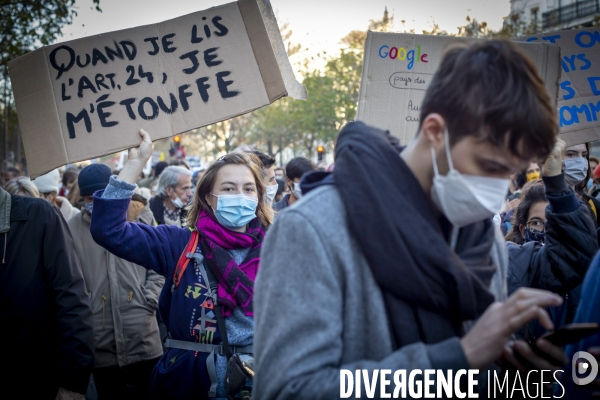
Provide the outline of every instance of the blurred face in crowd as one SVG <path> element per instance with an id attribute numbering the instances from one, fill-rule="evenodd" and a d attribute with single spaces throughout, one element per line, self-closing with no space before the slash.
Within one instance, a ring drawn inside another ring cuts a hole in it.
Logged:
<path id="1" fill-rule="evenodd" d="M 540 168 L 537 163 L 530 163 L 529 167 L 527 168 L 526 173 L 528 175 L 534 173 L 540 173 Z"/>
<path id="2" fill-rule="evenodd" d="M 525 228 L 529 227 L 531 230 L 541 232 L 545 231 L 546 215 L 546 208 L 549 204 L 549 202 L 539 202 L 532 204 L 529 210 L 527 221 L 527 226 L 522 225 L 518 226 L 522 236 L 525 238 Z"/>
<path id="3" fill-rule="evenodd" d="M 598 164 L 595 160 L 591 160 L 589 161 L 590 169 L 593 172 L 596 168 L 598 165 Z"/>
<path id="4" fill-rule="evenodd" d="M 283 169 L 279 168 L 275 170 L 274 173 L 277 178 L 283 179 L 284 177 L 284 173 Z"/>
<path id="5" fill-rule="evenodd" d="M 2 173 L 2 186 L 6 185 L 6 183 L 13 179 L 17 177 L 17 174 L 11 171 L 6 171 Z"/>
<path id="6" fill-rule="evenodd" d="M 177 186 L 173 187 L 167 187 L 166 190 L 167 196 L 172 200 L 179 198 L 184 205 L 187 205 L 192 197 L 192 187 L 191 176 L 187 176 L 179 173 L 178 178 L 178 182 Z"/>
<path id="7" fill-rule="evenodd" d="M 207 194 L 205 199 L 210 206 L 215 210 L 217 209 L 218 200 L 218 196 L 223 195 L 238 195 L 242 194 L 249 197 L 258 198 L 258 193 L 256 183 L 252 172 L 248 167 L 244 165 L 229 164 L 220 168 L 217 174 L 211 193 Z"/>
<path id="8" fill-rule="evenodd" d="M 85 203 L 92 203 L 93 201 L 93 195 L 86 195 L 88 196 L 83 196 L 83 199 Z"/>
<path id="9" fill-rule="evenodd" d="M 57 201 L 56 196 L 57 198 L 57 193 L 55 192 L 51 192 L 49 193 L 40 193 L 40 197 L 48 201 L 52 204 L 57 205 Z"/>
<path id="10" fill-rule="evenodd" d="M 265 186 L 272 186 L 277 184 L 274 166 L 269 167 L 271 168 L 263 168 L 263 173 L 264 179 L 263 177 L 263 182 Z"/>

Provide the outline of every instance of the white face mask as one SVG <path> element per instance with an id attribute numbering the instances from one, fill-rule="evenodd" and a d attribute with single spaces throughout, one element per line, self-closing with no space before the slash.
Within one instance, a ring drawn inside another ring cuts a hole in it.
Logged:
<path id="1" fill-rule="evenodd" d="M 298 199 L 301 199 L 303 195 L 300 187 L 300 183 L 293 182 L 294 186 L 293 192 L 294 196 Z"/>
<path id="2" fill-rule="evenodd" d="M 272 204 L 275 197 L 276 196 L 279 185 L 275 184 L 276 185 L 266 186 L 265 202 L 269 205 Z"/>
<path id="3" fill-rule="evenodd" d="M 445 176 L 439 175 L 434 149 L 431 148 L 433 166 L 435 175 L 431 192 L 432 201 L 456 229 L 491 217 L 502 209 L 510 183 L 510 179 L 505 179 L 468 175 L 462 174 L 453 168 L 449 143 L 448 132 L 446 128 L 445 135 L 445 142 L 446 154 L 450 170 Z"/>
<path id="4" fill-rule="evenodd" d="M 565 175 L 565 179 L 569 185 L 577 185 L 585 179 L 587 175 L 589 163 L 588 160 L 583 157 L 577 157 L 563 160 L 563 171 Z"/>
<path id="5" fill-rule="evenodd" d="M 177 208 L 183 208 L 185 205 L 181 199 L 177 196 L 176 195 L 175 199 L 171 199 L 171 203 Z"/>

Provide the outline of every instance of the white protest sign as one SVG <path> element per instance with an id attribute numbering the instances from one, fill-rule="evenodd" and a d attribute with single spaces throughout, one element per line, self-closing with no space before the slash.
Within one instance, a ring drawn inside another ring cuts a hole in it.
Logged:
<path id="1" fill-rule="evenodd" d="M 516 39 L 532 43 L 546 42 L 558 45 L 561 49 L 561 71 L 558 98 L 558 109 L 561 138 L 569 145 L 573 145 L 600 140 L 600 28 L 587 28 L 578 30 L 564 30 Z"/>
<path id="2" fill-rule="evenodd" d="M 449 42 L 456 40 L 485 40 L 483 39 L 470 39 L 441 36 L 392 33 L 368 32 L 366 43 L 357 114 L 357 119 L 371 125 L 387 130 L 400 139 L 401 144 L 405 145 L 414 137 L 418 130 L 421 104 L 425 96 L 426 91 L 442 59 L 444 49 Z M 528 43 L 517 43 L 535 64 L 550 94 L 554 99 L 558 90 L 559 60 L 560 49 L 556 46 L 545 44 L 532 45 Z"/>
<path id="3" fill-rule="evenodd" d="M 306 89 L 295 80 L 273 13 L 267 0 L 241 0 L 184 16 L 157 24 L 137 27 L 44 47 L 11 61 L 9 68 L 30 176 L 35 177 L 59 166 L 112 153 L 138 145 L 140 140 L 138 130 L 143 127 L 156 140 L 234 117 L 269 104 L 286 95 L 306 100 Z"/>

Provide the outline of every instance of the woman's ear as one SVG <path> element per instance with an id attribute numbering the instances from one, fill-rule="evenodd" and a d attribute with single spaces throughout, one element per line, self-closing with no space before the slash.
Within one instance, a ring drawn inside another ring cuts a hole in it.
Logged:
<path id="1" fill-rule="evenodd" d="M 519 230 L 521 234 L 521 235 L 525 240 L 525 226 L 522 224 L 519 225 Z"/>

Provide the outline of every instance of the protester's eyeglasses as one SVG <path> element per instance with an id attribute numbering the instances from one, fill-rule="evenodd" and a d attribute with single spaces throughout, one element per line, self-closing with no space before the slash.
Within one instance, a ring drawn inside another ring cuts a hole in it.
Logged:
<path id="1" fill-rule="evenodd" d="M 534 230 L 541 232 L 545 231 L 545 222 L 537 220 L 533 220 L 535 221 L 528 221 L 526 224 L 527 227 Z"/>

